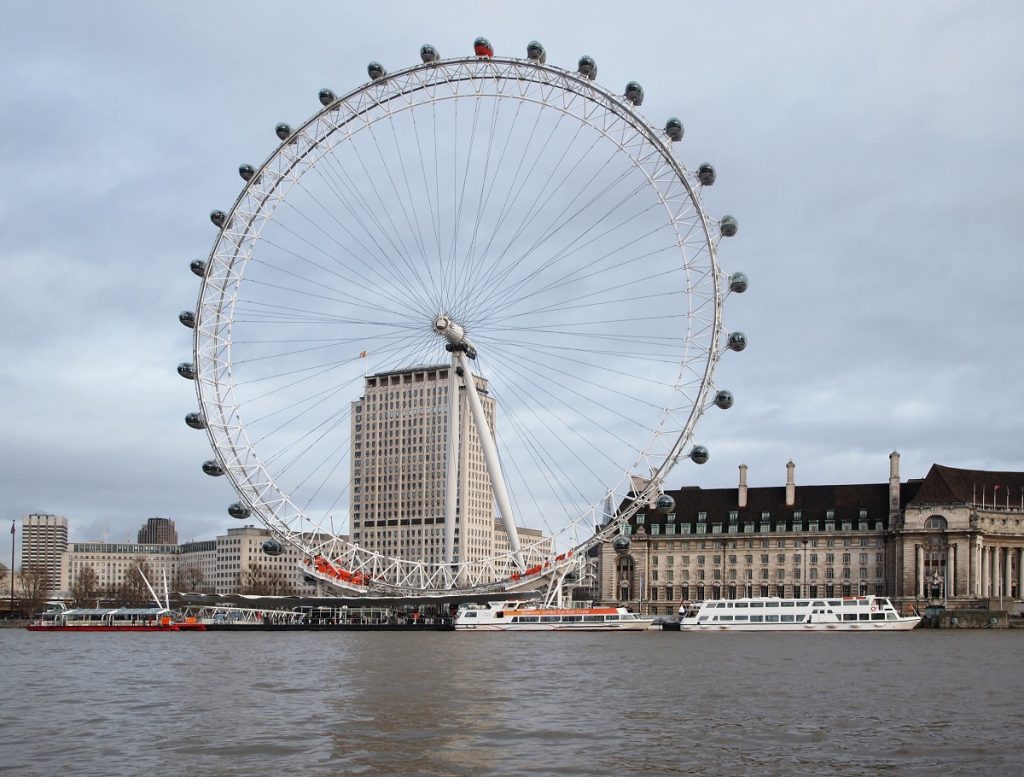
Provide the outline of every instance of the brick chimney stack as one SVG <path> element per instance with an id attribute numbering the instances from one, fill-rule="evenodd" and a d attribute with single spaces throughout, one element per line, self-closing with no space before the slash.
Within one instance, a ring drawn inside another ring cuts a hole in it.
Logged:
<path id="1" fill-rule="evenodd" d="M 741 464 L 739 469 L 738 507 L 742 508 L 747 506 L 747 465 Z"/>
<path id="2" fill-rule="evenodd" d="M 889 506 L 891 514 L 899 511 L 900 507 L 900 475 L 899 468 L 900 454 L 894 450 L 889 457 L 890 461 L 889 492 Z"/>
<path id="3" fill-rule="evenodd" d="M 786 495 L 785 500 L 787 508 L 795 505 L 795 464 L 791 459 L 786 466 L 787 471 L 786 486 Z"/>

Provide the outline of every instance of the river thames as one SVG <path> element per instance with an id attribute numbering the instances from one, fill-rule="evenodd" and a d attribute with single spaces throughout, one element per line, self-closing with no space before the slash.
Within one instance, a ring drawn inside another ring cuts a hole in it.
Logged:
<path id="1" fill-rule="evenodd" d="M 300 633 L 35 634 L 19 629 L 1 629 L 0 774 L 31 776 L 240 775 L 732 775 L 1021 774 L 1020 732 L 1024 729 L 1024 682 L 1019 662 L 1024 633 L 1003 631 L 917 631 L 904 634 L 689 634 L 658 632 L 624 634 Z"/>

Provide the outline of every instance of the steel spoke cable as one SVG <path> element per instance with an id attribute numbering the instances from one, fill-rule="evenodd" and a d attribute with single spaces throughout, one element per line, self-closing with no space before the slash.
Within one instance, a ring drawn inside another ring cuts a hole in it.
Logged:
<path id="1" fill-rule="evenodd" d="M 548 377 L 551 383 L 572 394 L 584 402 L 608 413 L 622 418 L 635 427 L 651 431 L 648 425 L 628 416 L 621 410 L 571 387 L 571 383 L 580 384 L 591 389 L 595 396 L 598 390 L 622 400 L 626 400 L 660 410 L 665 408 L 641 399 L 632 394 L 612 389 L 605 382 L 588 379 L 577 373 L 559 369 L 548 363 L 533 365 L 536 377 Z M 514 365 L 519 369 L 518 374 L 525 378 L 525 365 L 532 363 L 528 357 L 521 357 L 509 350 L 501 351 L 504 358 L 503 363 L 506 368 Z M 636 376 L 630 373 L 609 368 L 603 371 L 637 380 Z M 566 404 L 567 408 L 582 415 L 580 406 Z M 675 389 L 674 384 L 669 384 L 647 381 L 652 384 Z M 562 380 L 550 379 L 551 374 L 562 378 Z M 594 418 L 587 416 L 585 420 L 596 422 Z M 559 402 L 564 404 L 564 400 L 557 398 Z"/>
<path id="2" fill-rule="evenodd" d="M 570 250 L 578 241 L 585 237 L 613 213 L 617 207 L 600 217 L 592 220 L 589 226 L 576 236 L 569 244 L 515 281 L 508 283 L 511 276 L 535 253 L 556 234 L 567 227 L 589 207 L 588 203 L 535 239 L 532 245 L 515 259 L 507 261 L 505 267 L 493 276 L 490 283 L 491 291 L 490 297 L 480 305 L 485 306 L 492 298 L 503 297 L 523 286 L 542 272 L 572 256 L 576 251 Z M 642 211 L 625 221 L 608 227 L 589 241 L 578 247 L 578 250 L 623 226 L 644 213 Z M 623 205 L 644 187 L 639 186 L 620 201 L 619 208 Z M 565 211 L 578 198 L 574 198 L 555 219 L 561 218 Z"/>
<path id="3" fill-rule="evenodd" d="M 382 261 L 391 267 L 392 275 L 388 276 L 378 270 L 376 264 L 372 261 L 362 263 L 362 268 L 371 270 L 382 280 L 388 279 L 395 280 L 402 285 L 411 299 L 419 301 L 421 308 L 429 308 L 429 303 L 421 292 L 422 284 L 414 284 L 412 278 L 405 273 L 401 272 L 391 259 L 389 253 L 382 250 Z M 330 209 L 309 192 L 310 198 L 333 220 L 340 225 L 342 224 Z M 346 246 L 331 235 L 327 235 L 327 231 L 317 225 L 318 229 L 325 233 L 334 244 L 344 250 Z M 332 253 L 324 251 L 327 256 L 337 261 Z M 389 239 L 389 234 L 381 228 L 385 239 Z M 406 266 L 412 270 L 416 269 L 406 260 Z M 343 229 L 347 234 L 352 232 L 342 225 Z M 400 251 L 396 251 L 399 257 L 403 257 Z M 418 275 L 416 280 L 423 280 Z M 308 222 L 313 222 L 306 216 Z M 353 209 L 349 208 L 350 214 Z"/>
<path id="4" fill-rule="evenodd" d="M 506 281 L 516 269 L 548 240 L 553 237 L 553 233 L 539 237 L 526 252 L 510 264 L 507 270 L 498 279 L 503 296 L 517 292 L 529 282 L 537 277 L 544 271 L 568 259 L 589 245 L 598 242 L 608 235 L 632 222 L 658 207 L 657 203 L 649 205 L 643 210 L 634 213 L 618 223 L 614 223 L 600 231 L 589 240 L 577 246 L 574 245 L 586 237 L 616 211 L 623 207 L 640 189 L 635 189 L 615 207 L 601 218 L 595 220 L 557 253 L 546 260 L 537 268 L 508 285 L 504 285 Z M 583 211 L 578 211 L 558 225 L 557 231 L 567 228 L 574 218 Z M 639 239 L 643 239 L 663 229 L 660 225 Z"/>
<path id="5" fill-rule="evenodd" d="M 577 128 L 576 132 L 566 141 L 565 147 L 554 166 L 544 180 L 544 186 L 528 209 L 525 215 L 524 220 L 529 218 L 531 212 L 538 207 L 538 202 L 545 189 L 555 180 L 559 169 L 574 145 L 583 127 L 582 123 Z M 499 216 L 499 225 L 492 231 L 490 240 L 480 256 L 479 263 L 481 270 L 487 265 L 486 257 L 499 227 L 510 212 L 506 211 Z M 485 278 L 489 276 L 491 272 L 481 272 L 466 285 L 470 290 L 469 298 L 473 299 L 476 295 L 476 291 Z M 541 152 L 536 159 L 537 163 L 548 148 L 564 115 L 560 113 L 546 141 L 541 147 Z M 573 168 L 563 176 L 560 183 L 544 202 L 544 205 L 560 189 L 573 171 L 580 164 L 581 158 Z M 532 179 L 528 176 L 523 179 L 523 187 Z"/>

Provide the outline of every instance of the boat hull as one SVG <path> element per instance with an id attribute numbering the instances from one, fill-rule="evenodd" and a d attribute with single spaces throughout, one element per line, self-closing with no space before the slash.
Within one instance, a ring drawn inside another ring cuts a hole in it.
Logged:
<path id="1" fill-rule="evenodd" d="M 190 631 L 207 631 L 205 624 L 171 624 L 169 625 L 155 625 L 151 626 L 141 625 L 134 626 L 104 625 L 93 626 L 89 625 L 33 625 L 25 626 L 27 630 L 35 632 L 140 632 L 167 632 Z"/>
<path id="2" fill-rule="evenodd" d="M 917 617 L 896 621 L 821 623 L 791 623 L 733 624 L 680 624 L 679 630 L 685 632 L 805 632 L 809 631 L 828 632 L 866 632 L 889 631 L 909 631 L 917 627 L 921 619 Z"/>
<path id="3" fill-rule="evenodd" d="M 515 624 L 497 624 L 493 623 L 471 624 L 459 624 L 454 627 L 458 631 L 548 631 L 573 632 L 645 631 L 653 627 L 651 621 L 639 620 L 627 622 L 596 624 L 537 624 L 533 623 Z"/>

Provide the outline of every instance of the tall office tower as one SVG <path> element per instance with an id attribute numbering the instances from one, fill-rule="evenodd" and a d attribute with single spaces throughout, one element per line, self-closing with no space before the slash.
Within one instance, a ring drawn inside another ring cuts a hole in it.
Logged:
<path id="1" fill-rule="evenodd" d="M 145 525 L 138 531 L 138 544 L 178 544 L 178 539 L 174 521 L 167 518 L 154 517 L 148 519 Z"/>
<path id="2" fill-rule="evenodd" d="M 352 445 L 349 506 L 352 541 L 362 547 L 388 555 L 434 564 L 444 563 L 444 544 L 446 447 L 448 416 L 448 365 L 435 365 L 375 374 L 365 378 L 364 396 L 352 403 Z M 456 560 L 474 560 L 495 554 L 495 515 L 490 480 L 464 388 L 460 388 L 459 413 L 459 485 L 456 514 Z M 488 393 L 487 380 L 474 376 L 488 425 L 494 433 L 495 401 Z"/>
<path id="3" fill-rule="evenodd" d="M 30 514 L 22 517 L 21 564 L 21 569 L 40 568 L 46 570 L 52 591 L 56 591 L 62 580 L 62 558 L 68 547 L 68 521 L 64 517 L 47 514 Z"/>

